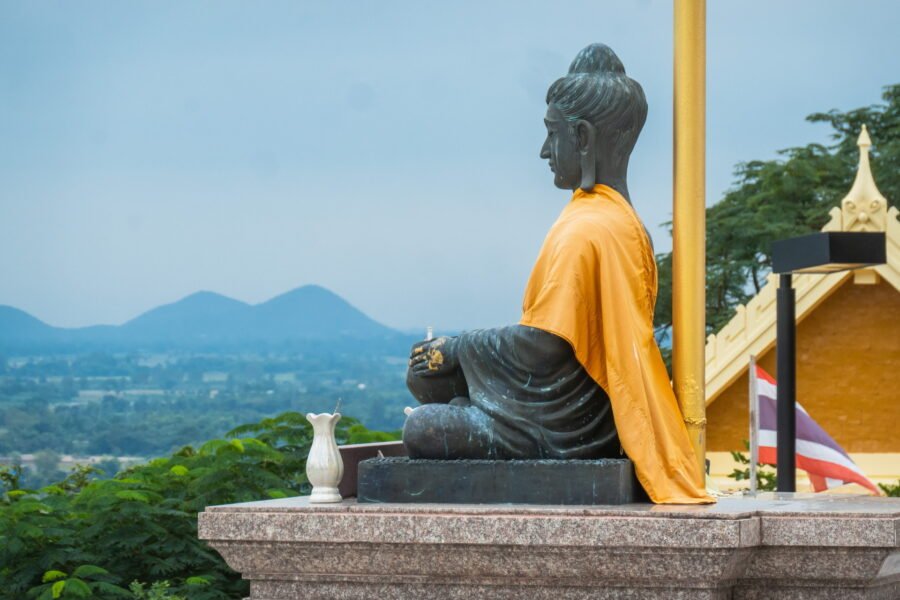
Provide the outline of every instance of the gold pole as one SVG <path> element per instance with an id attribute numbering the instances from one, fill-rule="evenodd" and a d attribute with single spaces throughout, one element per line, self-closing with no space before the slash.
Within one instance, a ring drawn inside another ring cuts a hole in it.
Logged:
<path id="1" fill-rule="evenodd" d="M 674 195 L 673 218 L 673 336 L 672 343 L 674 389 L 702 472 L 705 472 L 706 421 L 705 408 L 705 98 L 706 42 L 706 0 L 674 0 Z"/>

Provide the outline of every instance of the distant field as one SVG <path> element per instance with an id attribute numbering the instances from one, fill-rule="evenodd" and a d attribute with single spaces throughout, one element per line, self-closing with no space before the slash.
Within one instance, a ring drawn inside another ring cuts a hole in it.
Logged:
<path id="1" fill-rule="evenodd" d="M 391 431 L 402 427 L 403 409 L 411 400 L 405 387 L 406 343 L 397 355 L 382 353 L 360 354 L 324 351 L 317 354 L 154 355 L 150 361 L 144 355 L 91 353 L 86 355 L 19 357 L 0 361 L 0 462 L 19 462 L 28 468 L 26 476 L 38 483 L 55 480 L 74 464 L 102 464 L 107 470 L 157 456 L 219 436 L 236 426 L 288 411 L 305 412 L 331 410 L 340 398 L 342 413 L 357 418 L 370 429 Z"/>

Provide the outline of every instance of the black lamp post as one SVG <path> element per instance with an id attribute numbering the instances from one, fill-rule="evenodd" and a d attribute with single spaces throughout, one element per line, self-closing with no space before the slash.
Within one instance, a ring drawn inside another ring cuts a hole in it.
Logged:
<path id="1" fill-rule="evenodd" d="M 774 242 L 772 248 L 773 272 L 779 274 L 779 287 L 777 293 L 776 353 L 777 357 L 777 492 L 796 492 L 796 343 L 795 294 L 792 285 L 792 273 L 813 273 L 826 274 L 886 263 L 886 238 L 884 232 L 821 232 L 813 234 Z"/>

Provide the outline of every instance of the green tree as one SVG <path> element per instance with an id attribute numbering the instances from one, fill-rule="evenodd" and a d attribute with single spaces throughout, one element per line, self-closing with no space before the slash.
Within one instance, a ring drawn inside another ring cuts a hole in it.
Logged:
<path id="1" fill-rule="evenodd" d="M 757 463 L 757 490 L 762 491 L 775 491 L 777 486 L 777 474 L 774 468 L 770 465 L 761 463 Z M 750 468 L 750 458 L 742 452 L 734 451 L 730 451 L 731 455 L 737 464 L 744 465 L 740 468 L 736 468 L 727 476 L 737 481 L 749 481 L 751 477 Z M 749 449 L 749 442 L 745 440 L 743 442 L 745 449 Z"/>
<path id="2" fill-rule="evenodd" d="M 42 577 L 42 584 L 31 589 L 27 595 L 38 600 L 73 599 L 95 597 L 107 597 L 132 598 L 131 592 L 108 582 L 112 578 L 107 570 L 93 565 L 79 565 L 70 575 L 65 572 L 57 570 L 51 570 L 44 573 Z"/>
<path id="3" fill-rule="evenodd" d="M 96 469 L 103 476 L 108 478 L 114 476 L 121 468 L 121 464 L 115 457 L 108 457 L 96 463 Z"/>
<path id="4" fill-rule="evenodd" d="M 883 491 L 886 496 L 891 497 L 900 497 L 900 481 L 898 481 L 897 484 L 878 484 L 879 488 Z"/>
<path id="5" fill-rule="evenodd" d="M 883 103 L 844 112 L 835 110 L 811 115 L 806 120 L 831 125 L 833 145 L 813 144 L 781 151 L 779 159 L 741 163 L 735 171 L 735 183 L 721 201 L 707 209 L 707 320 L 707 333 L 714 333 L 730 320 L 737 305 L 745 303 L 760 290 L 771 270 L 771 243 L 776 240 L 818 231 L 828 220 L 828 213 L 850 189 L 858 163 L 857 141 L 862 125 L 866 124 L 873 141 L 871 160 L 874 175 L 883 194 L 895 202 L 900 201 L 900 83 L 884 88 Z M 671 325 L 671 252 L 657 255 L 660 292 L 655 317 L 658 338 L 668 335 Z"/>
<path id="6" fill-rule="evenodd" d="M 308 490 L 304 464 L 313 438 L 312 427 L 301 414 L 291 412 L 238 428 L 222 439 L 214 439 L 196 448 L 187 446 L 172 455 L 121 471 L 110 479 L 97 479 L 97 468 L 78 466 L 60 483 L 35 490 L 21 489 L 21 469 L 14 467 L 0 468 L 0 583 L 0 599 L 42 598 L 112 598 L 123 592 L 137 598 L 189 598 L 193 600 L 222 600 L 247 596 L 246 583 L 223 562 L 219 555 L 197 538 L 197 514 L 209 505 L 293 496 Z M 336 431 L 340 442 L 392 438 L 397 435 L 368 431 L 354 419 L 345 416 Z M 132 583 L 130 594 L 121 586 Z"/>
<path id="7" fill-rule="evenodd" d="M 132 582 L 128 589 L 133 593 L 134 600 L 186 600 L 184 596 L 172 595 L 168 592 L 170 587 L 169 581 L 164 581 L 153 582 L 149 588 L 145 588 L 144 584 L 136 581 Z"/>

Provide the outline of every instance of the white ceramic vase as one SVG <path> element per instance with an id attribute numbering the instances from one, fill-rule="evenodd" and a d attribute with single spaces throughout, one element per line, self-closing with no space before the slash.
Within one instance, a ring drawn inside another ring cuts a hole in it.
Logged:
<path id="1" fill-rule="evenodd" d="M 310 498 L 310 503 L 334 503 L 341 502 L 342 498 L 338 490 L 338 486 L 343 475 L 343 462 L 336 443 L 334 431 L 337 423 L 341 417 L 340 413 L 323 413 L 319 414 L 307 413 L 306 418 L 313 425 L 314 437 L 306 465 L 306 471 L 307 477 L 313 488 Z"/>

